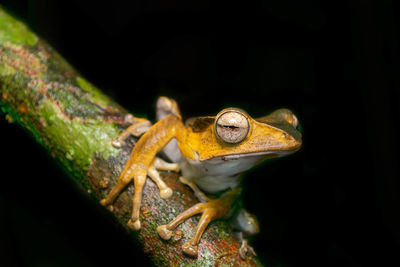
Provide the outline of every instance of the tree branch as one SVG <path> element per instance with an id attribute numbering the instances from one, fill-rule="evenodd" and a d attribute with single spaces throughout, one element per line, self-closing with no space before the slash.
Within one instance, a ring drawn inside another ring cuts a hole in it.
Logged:
<path id="1" fill-rule="evenodd" d="M 125 118 L 127 111 L 102 93 L 77 73 L 68 63 L 47 44 L 41 40 L 23 24 L 10 16 L 0 8 L 0 107 L 9 122 L 16 122 L 28 130 L 66 170 L 70 175 L 97 203 L 115 183 L 127 160 L 136 139 L 130 138 L 121 149 L 115 149 L 110 142 L 118 136 L 126 123 Z M 195 259 L 184 256 L 181 250 L 182 244 L 193 235 L 198 218 L 192 218 L 180 226 L 171 240 L 166 242 L 159 238 L 155 228 L 159 225 L 165 224 L 181 212 L 198 201 L 186 186 L 179 183 L 175 174 L 164 173 L 166 182 L 175 192 L 169 200 L 161 199 L 156 185 L 149 178 L 145 185 L 140 218 L 143 227 L 135 237 L 142 244 L 144 252 L 148 254 L 156 265 L 172 265 L 193 264 L 197 266 L 222 265 L 261 265 L 256 258 L 250 257 L 243 262 L 238 255 L 239 244 L 234 238 L 226 222 L 220 221 L 212 223 L 205 233 L 199 245 L 199 257 Z M 119 196 L 115 204 L 114 215 L 125 228 L 131 211 L 133 190 L 132 185 Z"/>

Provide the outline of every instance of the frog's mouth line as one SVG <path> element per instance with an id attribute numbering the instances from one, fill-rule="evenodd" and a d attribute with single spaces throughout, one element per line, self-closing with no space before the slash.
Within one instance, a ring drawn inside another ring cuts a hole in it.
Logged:
<path id="1" fill-rule="evenodd" d="M 282 151 L 274 151 L 260 152 L 244 153 L 238 154 L 234 154 L 221 157 L 224 158 L 228 160 L 233 160 L 238 159 L 244 157 L 252 157 L 272 155 L 276 155 L 276 157 L 284 156 L 292 153 L 296 151 L 289 150 L 285 150 L 287 151 L 280 150 Z"/>
<path id="2" fill-rule="evenodd" d="M 250 157 L 261 157 L 266 156 L 266 157 L 270 156 L 272 158 L 285 156 L 293 153 L 297 151 L 300 147 L 299 148 L 291 150 L 278 150 L 272 151 L 256 152 L 244 153 L 238 154 L 234 154 L 222 156 L 215 157 L 218 158 L 222 158 L 220 159 L 226 161 L 233 160 L 237 160 L 241 158 Z"/>

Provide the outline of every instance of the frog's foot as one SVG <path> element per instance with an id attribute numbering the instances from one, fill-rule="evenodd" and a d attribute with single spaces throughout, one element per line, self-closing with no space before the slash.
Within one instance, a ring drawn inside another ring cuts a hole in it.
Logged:
<path id="1" fill-rule="evenodd" d="M 172 235 L 172 231 L 181 223 L 187 219 L 199 213 L 203 213 L 201 218 L 196 229 L 195 235 L 187 242 L 182 246 L 183 252 L 188 255 L 193 257 L 197 257 L 198 248 L 198 244 L 202 234 L 212 219 L 216 219 L 216 209 L 209 203 L 199 203 L 188 209 L 176 217 L 176 218 L 166 225 L 162 225 L 157 227 L 157 232 L 159 233 L 160 237 L 166 240 L 170 239 Z"/>
<path id="2" fill-rule="evenodd" d="M 170 239 L 172 235 L 172 231 L 180 224 L 187 219 L 197 214 L 202 213 L 202 215 L 196 228 L 194 236 L 181 247 L 183 251 L 187 256 L 197 257 L 198 251 L 198 244 L 202 235 L 209 223 L 213 220 L 223 217 L 230 213 L 231 206 L 237 194 L 234 190 L 222 197 L 217 199 L 215 199 L 205 203 L 199 203 L 188 209 L 179 215 L 174 219 L 166 225 L 162 225 L 157 227 L 157 232 L 159 233 L 160 237 L 166 240 Z"/>
<path id="3" fill-rule="evenodd" d="M 133 199 L 133 205 L 132 214 L 130 219 L 128 223 L 128 227 L 134 230 L 139 230 L 141 226 L 139 219 L 139 213 L 142 197 L 143 186 L 144 186 L 146 179 L 146 170 L 142 168 L 126 168 L 122 173 L 118 179 L 116 184 L 110 191 L 106 197 L 100 201 L 100 204 L 106 207 L 112 211 L 112 204 L 115 199 L 128 184 L 133 180 L 135 189 Z"/>
<path id="4" fill-rule="evenodd" d="M 257 256 L 257 255 L 254 249 L 249 245 L 247 240 L 245 239 L 243 239 L 241 245 L 240 249 L 239 247 L 239 252 L 238 252 L 241 259 L 244 260 L 246 259 L 247 253 L 249 253 L 253 255 L 253 256 Z"/>
<path id="5" fill-rule="evenodd" d="M 113 146 L 117 148 L 121 147 L 125 139 L 132 135 L 137 137 L 141 135 L 145 132 L 149 130 L 152 125 L 151 122 L 145 119 L 141 118 L 137 118 L 132 116 L 131 123 L 134 123 L 131 125 L 120 134 L 116 139 L 112 141 Z"/>
<path id="6" fill-rule="evenodd" d="M 169 163 L 161 159 L 162 158 L 155 157 L 155 158 L 151 164 L 148 169 L 148 175 L 157 185 L 159 187 L 160 193 L 161 198 L 166 199 L 170 197 L 171 197 L 173 192 L 171 188 L 169 188 L 161 178 L 159 174 L 158 170 L 167 170 L 172 171 L 179 172 L 179 169 L 178 164 L 174 163 Z"/>

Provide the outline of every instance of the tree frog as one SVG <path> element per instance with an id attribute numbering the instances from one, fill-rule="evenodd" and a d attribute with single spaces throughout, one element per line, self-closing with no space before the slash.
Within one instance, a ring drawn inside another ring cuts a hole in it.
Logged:
<path id="1" fill-rule="evenodd" d="M 138 136 L 143 134 L 134 147 L 129 160 L 121 174 L 115 186 L 111 189 L 106 198 L 101 200 L 101 204 L 112 210 L 112 203 L 121 191 L 133 180 L 135 189 L 133 200 L 133 209 L 128 225 L 131 229 L 140 230 L 139 213 L 142 195 L 142 191 L 147 175 L 159 186 L 160 196 L 165 199 L 171 196 L 173 192 L 161 179 L 158 170 L 181 171 L 180 181 L 190 187 L 198 198 L 200 202 L 182 213 L 167 224 L 158 226 L 157 230 L 161 238 L 167 240 L 171 238 L 172 232 L 176 227 L 187 219 L 197 214 L 202 214 L 193 237 L 182 246 L 183 253 L 196 258 L 198 251 L 197 246 L 204 231 L 210 222 L 216 219 L 229 217 L 234 214 L 233 225 L 243 234 L 253 234 L 259 231 L 255 217 L 243 209 L 235 213 L 231 210 L 235 201 L 239 198 L 241 190 L 239 186 L 241 173 L 249 169 L 264 159 L 278 157 L 295 152 L 301 147 L 302 141 L 301 133 L 297 130 L 298 119 L 289 109 L 279 109 L 262 118 L 254 119 L 244 111 L 238 108 L 225 108 L 215 116 L 198 117 L 190 119 L 184 124 L 177 104 L 174 100 L 166 97 L 160 97 L 157 102 L 157 122 L 153 125 L 145 119 L 137 119 L 113 142 L 114 146 L 119 147 L 125 138 L 131 134 Z M 243 238 L 239 253 L 240 257 L 244 258 L 247 252 L 256 253 Z M 172 163 L 167 162 L 156 156 L 161 150 Z"/>

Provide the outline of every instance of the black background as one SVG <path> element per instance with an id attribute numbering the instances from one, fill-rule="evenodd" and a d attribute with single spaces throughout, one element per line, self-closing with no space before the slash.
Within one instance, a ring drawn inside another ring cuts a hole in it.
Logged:
<path id="1" fill-rule="evenodd" d="M 260 221 L 261 233 L 251 241 L 263 262 L 284 266 L 400 266 L 399 254 L 400 222 L 398 153 L 399 97 L 399 33 L 396 13 L 398 4 L 394 1 L 330 1 L 292 0 L 270 1 L 264 0 L 235 2 L 229 1 L 114 1 L 90 3 L 76 0 L 64 1 L 37 0 L 25 1 L 1 1 L 2 6 L 26 23 L 53 46 L 84 76 L 135 114 L 154 118 L 154 103 L 158 95 L 169 95 L 177 100 L 185 117 L 216 114 L 220 109 L 230 106 L 241 107 L 254 117 L 261 116 L 276 108 L 287 107 L 295 111 L 302 125 L 304 137 L 303 149 L 292 156 L 263 164 L 248 172 L 244 180 L 244 204 Z M 44 150 L 17 125 L 9 123 L 0 115 L 1 142 L 0 249 L 3 253 L 0 262 L 2 266 L 44 265 L 49 266 L 110 266 L 148 264 L 141 251 L 130 240 L 128 235 L 72 184 Z"/>

